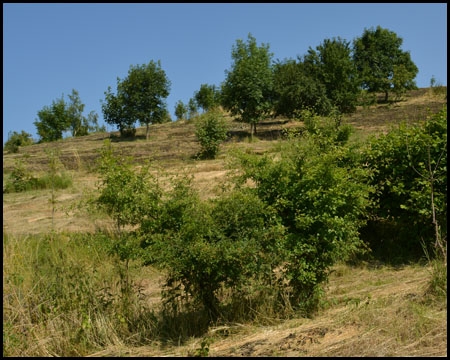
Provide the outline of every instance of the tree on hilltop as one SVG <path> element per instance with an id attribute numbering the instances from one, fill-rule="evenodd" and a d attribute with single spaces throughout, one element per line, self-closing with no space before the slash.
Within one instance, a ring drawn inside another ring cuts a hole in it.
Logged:
<path id="1" fill-rule="evenodd" d="M 338 37 L 339 38 L 326 39 L 315 49 L 309 48 L 308 52 L 303 61 L 309 65 L 308 73 L 312 74 L 316 80 L 323 84 L 326 90 L 326 96 L 337 110 L 343 113 L 349 113 L 355 111 L 357 101 L 360 91 L 357 80 L 357 73 L 355 65 L 351 56 L 351 51 L 350 43 Z"/>
<path id="2" fill-rule="evenodd" d="M 194 97 L 198 105 L 206 112 L 219 105 L 220 103 L 220 91 L 215 85 L 201 84 L 200 89 L 194 93 Z"/>
<path id="3" fill-rule="evenodd" d="M 273 54 L 269 50 L 269 44 L 258 46 L 255 38 L 249 33 L 246 44 L 243 40 L 238 39 L 232 49 L 232 58 L 234 62 L 231 69 L 226 72 L 226 79 L 222 86 L 222 105 L 234 116 L 240 121 L 250 124 L 251 128 L 251 137 L 256 131 L 256 126 L 265 116 L 269 115 L 272 109 L 273 75 L 271 64 Z"/>
<path id="4" fill-rule="evenodd" d="M 117 93 L 115 96 L 111 91 L 111 86 L 105 93 L 105 100 L 102 104 L 102 109 L 104 116 L 106 122 L 117 126 L 122 136 L 130 133 L 134 134 L 135 130 L 134 125 L 136 121 L 146 125 L 146 139 L 148 139 L 149 133 L 149 125 L 152 124 L 165 122 L 167 118 L 167 112 L 165 100 L 168 96 L 170 91 L 170 82 L 161 66 L 160 60 L 157 62 L 151 61 L 146 65 L 129 66 L 128 76 L 124 79 L 117 78 Z"/>
<path id="5" fill-rule="evenodd" d="M 49 142 L 59 140 L 63 138 L 63 133 L 69 131 L 73 137 L 87 135 L 92 132 L 105 131 L 105 127 L 99 127 L 98 122 L 98 115 L 92 110 L 87 117 L 83 115 L 85 105 L 81 101 L 78 91 L 72 88 L 72 93 L 68 96 L 70 101 L 66 102 L 63 95 L 58 99 L 53 101 L 50 106 L 44 106 L 38 113 L 38 119 L 34 123 L 37 129 L 37 132 L 40 137 L 40 142 Z"/>
<path id="6" fill-rule="evenodd" d="M 377 28 L 365 29 L 362 36 L 354 40 L 353 45 L 353 59 L 360 76 L 360 85 L 370 93 L 381 92 L 385 93 L 385 101 L 388 101 L 389 92 L 393 91 L 398 93 L 404 90 L 416 89 L 416 85 L 414 80 L 418 72 L 418 68 L 411 59 L 410 53 L 400 49 L 404 39 L 398 37 L 396 33 L 377 26 Z"/>

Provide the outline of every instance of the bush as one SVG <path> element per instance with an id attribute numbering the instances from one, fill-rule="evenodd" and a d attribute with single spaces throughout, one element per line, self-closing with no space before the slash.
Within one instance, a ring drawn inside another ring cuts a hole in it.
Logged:
<path id="1" fill-rule="evenodd" d="M 369 183 L 376 187 L 376 192 L 371 195 L 376 206 L 371 210 L 372 216 L 371 232 L 376 231 L 381 231 L 382 227 L 389 226 L 391 230 L 391 237 L 387 231 L 384 238 L 375 240 L 372 244 L 373 248 L 379 250 L 381 257 L 392 258 L 392 247 L 385 246 L 391 242 L 398 250 L 395 255 L 402 257 L 406 260 L 411 256 L 423 256 L 422 245 L 422 238 L 429 252 L 436 237 L 436 223 L 440 228 L 444 238 L 446 237 L 447 227 L 447 112 L 446 107 L 419 124 L 408 126 L 404 123 L 387 134 L 371 138 L 364 152 L 361 165 L 371 168 L 372 174 Z"/>
<path id="2" fill-rule="evenodd" d="M 214 110 L 200 116 L 196 123 L 196 136 L 201 146 L 201 150 L 199 157 L 207 159 L 214 159 L 218 153 L 220 144 L 227 138 L 227 127 L 222 114 L 218 111 Z"/>
<path id="3" fill-rule="evenodd" d="M 249 178 L 255 185 L 253 191 L 266 206 L 273 208 L 286 232 L 283 244 L 284 262 L 283 275 L 293 289 L 291 296 L 292 305 L 308 314 L 315 310 L 320 292 L 320 286 L 327 280 L 330 267 L 338 260 L 349 260 L 365 251 L 365 246 L 359 237 L 359 229 L 365 222 L 366 211 L 369 205 L 369 195 L 372 187 L 365 185 L 368 172 L 358 166 L 358 154 L 344 144 L 335 141 L 338 131 L 332 126 L 327 126 L 325 132 L 318 126 L 310 124 L 314 131 L 307 133 L 302 139 L 294 138 L 288 141 L 280 159 L 244 154 L 239 158 L 243 174 L 239 179 L 238 186 L 242 186 Z"/>
<path id="4" fill-rule="evenodd" d="M 5 144 L 3 149 L 12 153 L 16 153 L 20 150 L 18 149 L 22 146 L 25 146 L 32 145 L 34 142 L 32 138 L 32 135 L 22 130 L 20 134 L 15 131 L 11 134 L 12 133 L 9 133 L 8 140 Z"/>
<path id="5" fill-rule="evenodd" d="M 280 263 L 281 257 L 274 253 L 276 240 L 281 236 L 281 230 L 268 214 L 264 204 L 254 195 L 248 192 L 240 191 L 233 192 L 211 201 L 201 201 L 197 193 L 192 189 L 189 179 L 180 179 L 167 195 L 164 202 L 161 206 L 160 217 L 155 226 L 146 226 L 143 230 L 145 237 L 143 245 L 147 254 L 147 261 L 167 271 L 165 295 L 165 303 L 172 313 L 176 314 L 188 309 L 202 309 L 212 321 L 217 320 L 224 310 L 224 305 L 232 298 L 239 298 L 238 294 L 251 297 L 256 295 L 249 290 L 252 280 L 264 278 L 269 287 L 273 268 Z M 225 292 L 226 298 L 219 296 Z"/>
<path id="6" fill-rule="evenodd" d="M 135 172 L 129 159 L 121 159 L 114 154 L 110 139 L 105 141 L 104 145 L 100 150 L 100 157 L 98 163 L 98 168 L 101 175 L 101 180 L 98 185 L 98 189 L 100 194 L 95 200 L 96 206 L 104 211 L 115 221 L 119 234 L 125 225 L 135 225 L 143 220 L 144 212 L 153 209 L 159 197 L 159 189 L 154 179 L 149 175 L 147 166 L 143 166 L 139 174 Z M 150 179 L 154 181 L 153 184 L 149 184 Z"/>
<path id="7" fill-rule="evenodd" d="M 10 193 L 46 189 L 65 189 L 72 185 L 72 178 L 68 173 L 64 172 L 57 174 L 48 173 L 40 177 L 34 177 L 25 167 L 21 160 L 17 160 L 15 165 L 5 185 L 4 193 Z"/>

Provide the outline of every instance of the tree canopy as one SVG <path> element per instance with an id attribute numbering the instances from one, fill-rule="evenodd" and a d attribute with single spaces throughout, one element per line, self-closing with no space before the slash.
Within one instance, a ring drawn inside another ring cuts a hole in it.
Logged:
<path id="1" fill-rule="evenodd" d="M 220 98 L 221 94 L 219 89 L 217 89 L 215 85 L 201 84 L 200 89 L 194 93 L 194 97 L 198 105 L 205 111 L 209 110 L 220 104 Z"/>
<path id="2" fill-rule="evenodd" d="M 70 120 L 69 115 L 66 110 L 66 105 L 63 96 L 60 99 L 54 100 L 50 106 L 44 106 L 37 114 L 39 119 L 34 122 L 37 129 L 37 132 L 40 137 L 40 142 L 49 142 L 58 140 L 63 138 L 63 133 L 70 125 Z"/>
<path id="3" fill-rule="evenodd" d="M 72 92 L 69 96 L 69 102 L 65 102 L 63 94 L 59 99 L 53 101 L 52 105 L 43 107 L 38 113 L 38 119 L 34 123 L 37 129 L 37 132 L 40 137 L 40 142 L 52 142 L 63 138 L 63 132 L 70 131 L 72 136 L 83 136 L 92 132 L 104 130 L 104 128 L 98 126 L 98 115 L 92 110 L 86 118 L 83 114 L 85 105 L 81 101 L 78 91 L 72 88 Z"/>
<path id="4" fill-rule="evenodd" d="M 351 57 L 351 47 L 349 42 L 339 38 L 326 39 L 314 50 L 310 48 L 304 60 L 311 67 L 309 72 L 314 74 L 315 79 L 323 84 L 326 90 L 326 96 L 340 113 L 346 113 L 353 112 L 356 108 L 356 104 L 360 89 L 359 89 L 356 77 L 356 68 Z"/>
<path id="5" fill-rule="evenodd" d="M 273 81 L 273 76 L 271 63 L 273 54 L 269 50 L 269 45 L 262 44 L 258 46 L 255 38 L 249 33 L 246 44 L 242 39 L 238 39 L 232 49 L 232 55 L 233 63 L 231 69 L 226 71 L 226 79 L 222 85 L 222 105 L 241 121 L 251 125 L 251 136 L 256 130 L 256 125 L 263 117 L 268 115 L 272 109 Z"/>
<path id="6" fill-rule="evenodd" d="M 4 149 L 12 153 L 16 153 L 18 152 L 20 147 L 23 146 L 33 145 L 34 141 L 32 138 L 32 135 L 22 130 L 21 133 L 15 132 L 17 131 L 9 132 L 7 141 L 4 145 Z"/>
<path id="7" fill-rule="evenodd" d="M 394 91 L 398 92 L 404 89 L 412 89 L 417 88 L 414 79 L 418 72 L 418 68 L 411 59 L 410 53 L 400 49 L 404 39 L 398 37 L 396 33 L 378 26 L 377 28 L 365 29 L 362 36 L 354 40 L 353 59 L 359 75 L 361 87 L 371 92 L 383 92 L 385 95 L 385 101 L 388 101 L 389 92 Z"/>
<path id="8" fill-rule="evenodd" d="M 297 61 L 290 59 L 282 61 L 278 61 L 274 66 L 274 109 L 276 115 L 283 115 L 292 118 L 297 116 L 301 111 L 306 109 L 311 110 L 318 114 L 327 115 L 331 110 L 332 105 L 326 95 L 326 88 L 314 75 L 300 57 Z"/>
<path id="9" fill-rule="evenodd" d="M 160 61 L 157 62 L 151 61 L 146 65 L 129 66 L 128 76 L 124 79 L 117 78 L 117 93 L 115 96 L 111 91 L 111 86 L 105 93 L 105 100 L 102 105 L 102 109 L 104 116 L 106 122 L 117 126 L 122 136 L 129 131 L 135 132 L 134 125 L 136 121 L 146 125 L 146 138 L 148 139 L 150 124 L 161 123 L 165 121 L 167 117 L 167 112 L 165 100 L 169 96 L 171 83 L 167 77 L 165 72 L 161 67 Z"/>

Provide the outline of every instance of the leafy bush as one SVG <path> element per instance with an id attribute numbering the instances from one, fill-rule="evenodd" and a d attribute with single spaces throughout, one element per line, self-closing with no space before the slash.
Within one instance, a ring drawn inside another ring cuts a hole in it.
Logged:
<path id="1" fill-rule="evenodd" d="M 5 184 L 4 193 L 20 192 L 45 189 L 65 189 L 72 185 L 72 178 L 67 172 L 53 173 L 50 172 L 40 177 L 35 177 L 25 166 L 21 160 L 17 160 L 14 167 Z"/>
<path id="2" fill-rule="evenodd" d="M 227 127 L 222 114 L 219 111 L 213 110 L 200 116 L 196 123 L 196 136 L 201 146 L 200 158 L 204 158 L 211 159 L 215 158 L 219 150 L 219 146 L 227 138 Z"/>
<path id="3" fill-rule="evenodd" d="M 110 140 L 105 140 L 104 146 L 100 149 L 100 156 L 98 166 L 102 178 L 98 186 L 100 193 L 99 197 L 95 200 L 97 207 L 104 210 L 116 223 L 119 233 L 125 225 L 135 225 L 142 221 L 145 212 L 154 207 L 160 195 L 159 188 L 155 179 L 150 176 L 148 172 L 148 166 L 143 166 L 138 174 L 135 172 L 130 161 L 126 159 L 121 159 L 115 155 Z M 154 181 L 150 184 L 150 180 Z"/>
<path id="4" fill-rule="evenodd" d="M 370 184 L 375 186 L 376 192 L 371 196 L 376 204 L 372 211 L 372 220 L 370 233 L 377 229 L 379 234 L 383 227 L 390 227 L 391 237 L 387 232 L 381 242 L 375 238 L 372 245 L 384 259 L 390 258 L 393 248 L 397 250 L 395 255 L 406 259 L 410 256 L 423 256 L 421 241 L 425 241 L 429 251 L 436 236 L 436 223 L 445 238 L 447 230 L 447 113 L 446 107 L 419 124 L 408 126 L 404 123 L 396 129 L 392 129 L 388 134 L 372 138 L 365 150 L 362 159 L 362 164 L 372 169 Z"/>
<path id="5" fill-rule="evenodd" d="M 250 179 L 255 185 L 253 192 L 268 206 L 274 209 L 286 231 L 286 235 L 283 244 L 285 256 L 284 274 L 285 278 L 293 288 L 291 299 L 294 306 L 309 313 L 316 308 L 321 283 L 327 281 L 329 269 L 336 261 L 350 259 L 356 255 L 365 251 L 365 247 L 359 236 L 359 229 L 365 222 L 366 210 L 369 205 L 370 186 L 366 186 L 367 171 L 358 166 L 358 154 L 349 147 L 335 141 L 338 132 L 335 127 L 325 123 L 325 128 L 319 125 L 314 125 L 314 131 L 308 132 L 302 139 L 294 138 L 287 143 L 280 159 L 273 159 L 266 155 L 262 157 L 253 155 L 243 154 L 239 158 L 242 174 L 237 185 L 241 186 Z"/>
<path id="6" fill-rule="evenodd" d="M 8 138 L 8 139 L 4 146 L 4 150 L 8 151 L 12 153 L 16 153 L 18 152 L 20 147 L 23 146 L 33 145 L 34 141 L 32 138 L 32 135 L 22 130 L 20 134 L 15 131 L 11 134 L 10 132 Z"/>
<path id="7" fill-rule="evenodd" d="M 189 179 L 185 178 L 177 181 L 173 189 L 166 196 L 160 211 L 160 217 L 156 225 L 147 224 L 142 230 L 145 235 L 143 245 L 147 254 L 147 261 L 167 271 L 165 301 L 172 312 L 180 312 L 179 304 L 184 304 L 184 310 L 190 306 L 203 308 L 211 320 L 217 320 L 223 307 L 219 298 L 219 292 L 228 291 L 228 298 L 238 293 L 242 294 L 252 279 L 260 277 L 264 269 L 267 278 L 271 276 L 271 271 L 280 261 L 280 257 L 268 250 L 276 249 L 274 243 L 281 235 L 281 230 L 268 214 L 265 206 L 258 198 L 246 191 L 233 192 L 216 200 L 201 201 L 197 193 L 192 189 Z M 247 292 L 247 296 L 255 295 Z"/>

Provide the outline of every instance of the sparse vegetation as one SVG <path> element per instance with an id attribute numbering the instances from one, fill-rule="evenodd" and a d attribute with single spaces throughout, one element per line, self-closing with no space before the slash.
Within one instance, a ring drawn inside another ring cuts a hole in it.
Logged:
<path id="1" fill-rule="evenodd" d="M 27 146 L 33 144 L 34 142 L 32 138 L 32 135 L 22 130 L 20 134 L 15 131 L 13 132 L 8 134 L 8 139 L 4 146 L 4 150 L 5 150 L 11 153 L 15 153 L 19 152 L 20 147 Z"/>
<path id="2" fill-rule="evenodd" d="M 50 216 L 48 189 L 5 193 L 4 198 L 3 271 L 3 356 L 417 356 L 447 356 L 446 291 L 446 224 L 442 185 L 444 149 L 445 99 L 427 97 L 427 89 L 405 93 L 405 99 L 388 109 L 382 103 L 358 108 L 355 114 L 327 119 L 304 112 L 303 120 L 263 119 L 259 124 L 258 141 L 240 141 L 251 134 L 223 113 L 231 137 L 222 143 L 220 155 L 211 160 L 194 159 L 202 147 L 195 135 L 195 121 L 153 125 L 152 135 L 157 141 L 144 141 L 146 128 L 138 128 L 134 140 L 115 138 L 106 141 L 101 133 L 21 148 L 22 154 L 4 154 L 4 180 L 16 171 L 23 179 L 39 178 L 44 170 L 55 179 L 56 173 L 48 170 L 54 160 L 59 159 L 73 180 L 71 187 L 53 192 L 52 207 L 61 209 Z M 433 220 L 431 198 L 433 183 L 435 212 L 440 231 L 437 239 L 433 230 L 423 238 L 430 245 L 415 262 L 392 263 L 375 252 L 359 257 L 362 242 L 357 230 L 365 222 L 370 187 L 364 181 L 371 172 L 358 163 L 365 160 L 361 148 L 370 134 L 388 133 L 390 126 L 405 120 L 428 125 L 377 137 L 381 148 L 408 133 L 408 148 L 393 146 L 416 168 L 398 180 L 413 186 L 424 185 L 428 192 L 409 191 L 412 209 L 408 218 Z M 313 313 L 292 301 L 293 287 L 304 297 L 300 302 L 314 300 Z M 312 284 L 312 292 L 303 292 L 304 285 Z M 241 162 L 242 167 L 232 166 L 231 158 Z M 100 207 L 77 206 L 83 201 Z M 49 233 L 49 218 L 54 222 L 54 231 Z M 304 260 L 306 252 L 318 261 Z M 45 149 L 59 150 L 50 157 Z"/>

